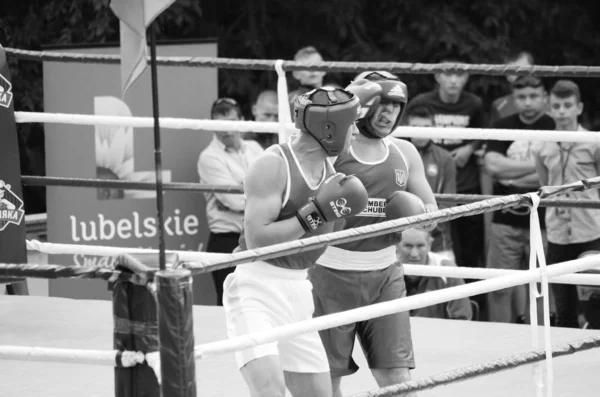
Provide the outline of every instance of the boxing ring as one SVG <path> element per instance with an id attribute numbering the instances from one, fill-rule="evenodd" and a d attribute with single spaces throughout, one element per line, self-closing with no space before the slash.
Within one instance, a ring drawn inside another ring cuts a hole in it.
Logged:
<path id="1" fill-rule="evenodd" d="M 138 369 L 147 382 L 182 383 L 167 376 L 175 372 L 194 383 L 197 396 L 228 396 L 248 394 L 231 352 L 313 330 L 318 330 L 523 284 L 532 285 L 531 298 L 544 300 L 544 325 L 537 325 L 537 305 L 531 305 L 532 325 L 504 324 L 416 318 L 411 319 L 417 368 L 412 373 L 413 382 L 378 390 L 360 350 L 354 354 L 361 371 L 344 379 L 343 389 L 347 395 L 374 396 L 400 395 L 407 390 L 421 390 L 418 395 L 505 396 L 596 396 L 600 381 L 596 376 L 600 367 L 600 336 L 597 331 L 549 327 L 548 283 L 600 285 L 599 276 L 576 273 L 600 267 L 600 254 L 546 267 L 536 207 L 561 205 L 600 208 L 596 201 L 554 199 L 558 193 L 600 188 L 600 176 L 562 186 L 548 186 L 529 194 L 498 197 L 468 196 L 438 196 L 437 200 L 465 204 L 430 213 L 233 254 L 212 254 L 184 251 L 167 251 L 172 266 L 162 272 L 148 263 L 156 262 L 157 250 L 46 243 L 33 240 L 26 242 L 28 250 L 48 254 L 109 255 L 119 257 L 116 268 L 35 264 L 0 264 L 0 277 L 69 278 L 95 279 L 113 286 L 113 302 L 25 296 L 0 296 L 0 365 L 2 396 L 135 396 L 123 390 L 116 378 L 121 372 Z M 528 271 L 510 271 L 405 265 L 406 275 L 458 277 L 476 279 L 481 281 L 326 316 L 278 328 L 263 334 L 226 339 L 224 313 L 221 307 L 193 306 L 189 300 L 191 275 L 339 243 L 497 210 L 519 205 L 531 206 L 531 258 Z M 397 72 L 433 73 L 454 68 L 474 73 L 499 74 L 506 73 L 552 75 L 575 73 L 573 67 L 516 67 L 481 65 L 436 65 L 326 62 L 308 66 L 321 70 L 357 72 L 376 68 Z M 407 129 L 400 126 L 394 135 L 404 137 L 426 136 L 440 138 L 598 142 L 597 134 L 588 132 L 526 131 L 471 129 Z M 153 341 L 139 343 L 131 348 L 115 349 L 118 310 L 140 299 L 159 313 L 159 317 L 145 322 Z M 280 123 L 240 122 L 160 118 L 161 128 L 212 131 L 227 130 L 280 133 L 280 137 L 294 132 L 291 123 L 283 117 Z M 287 106 L 285 71 L 307 68 L 301 63 L 277 61 L 199 59 L 158 59 L 171 65 L 232 67 L 278 71 L 280 110 Z M 152 118 L 15 112 L 16 123 L 48 123 L 152 127 Z M 24 183 L 43 186 L 112 187 L 153 190 L 156 184 L 67 178 L 23 177 Z M 9 53 L 26 59 L 113 63 L 119 59 L 111 56 L 41 53 L 9 49 Z M 242 193 L 241 186 L 213 186 L 168 182 L 164 190 Z M 580 75 L 600 76 L 598 68 L 576 69 Z M 169 339 L 177 337 L 185 343 L 177 350 Z M 183 367 L 169 368 L 170 362 L 178 362 Z M 166 359 L 175 352 L 185 357 Z M 170 317 L 167 308 L 178 311 Z"/>

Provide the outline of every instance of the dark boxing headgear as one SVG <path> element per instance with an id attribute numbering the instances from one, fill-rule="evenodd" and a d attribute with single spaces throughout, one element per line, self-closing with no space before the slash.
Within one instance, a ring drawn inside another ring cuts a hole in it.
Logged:
<path id="1" fill-rule="evenodd" d="M 391 131 L 395 130 L 400 123 L 408 100 L 408 94 L 406 85 L 400 81 L 398 77 L 386 71 L 367 71 L 358 75 L 355 80 L 346 88 L 350 91 L 362 90 L 361 86 L 365 85 L 365 80 L 380 86 L 379 94 L 374 97 L 368 97 L 368 102 L 360 101 L 363 108 L 363 116 L 357 123 L 358 128 L 361 133 L 369 138 L 380 139 L 386 137 L 389 133 L 384 135 L 374 130 L 369 121 L 377 109 L 380 104 L 388 102 L 400 103 L 401 107 L 400 111 L 392 126 Z"/>
<path id="2" fill-rule="evenodd" d="M 361 105 L 358 97 L 351 92 L 340 88 L 326 87 L 321 87 L 308 92 L 297 97 L 294 104 L 295 122 L 296 128 L 309 133 L 323 148 L 329 156 L 338 156 L 344 148 L 351 125 L 356 122 L 359 115 Z"/>

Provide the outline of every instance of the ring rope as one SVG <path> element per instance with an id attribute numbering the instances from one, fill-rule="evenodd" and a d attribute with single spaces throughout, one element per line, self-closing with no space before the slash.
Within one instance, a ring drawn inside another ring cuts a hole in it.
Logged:
<path id="1" fill-rule="evenodd" d="M 435 277 L 460 278 L 463 279 L 489 279 L 506 275 L 523 273 L 523 270 L 496 269 L 488 268 L 474 268 L 454 266 L 435 266 L 425 265 L 403 264 L 404 274 L 410 276 Z M 583 285 L 592 286 L 600 286 L 600 274 L 572 274 L 552 278 L 549 282 L 557 284 Z M 598 267 L 600 271 L 600 262 Z"/>
<path id="2" fill-rule="evenodd" d="M 37 176 L 27 175 L 22 177 L 22 184 L 29 186 L 51 186 L 97 188 L 107 188 L 141 190 L 155 191 L 156 187 L 155 183 L 151 182 L 135 182 L 119 180 L 92 179 L 84 178 L 57 177 Z M 208 185 L 197 183 L 191 183 L 175 182 L 169 183 L 163 182 L 163 190 L 168 191 L 179 191 L 209 193 L 220 193 L 243 194 L 243 187 L 240 185 Z M 569 198 L 567 199 L 542 199 L 539 205 L 545 207 L 557 207 L 600 208 L 600 200 Z M 454 194 L 434 194 L 435 198 L 438 203 L 459 203 L 463 204 L 477 202 L 483 200 L 498 198 L 504 196 L 496 195 Z"/>
<path id="3" fill-rule="evenodd" d="M 594 66 L 549 66 L 541 65 L 527 66 L 496 64 L 482 64 L 438 63 L 434 64 L 398 62 L 321 62 L 311 63 L 292 61 L 281 61 L 281 67 L 286 71 L 312 70 L 355 73 L 371 70 L 382 70 L 402 74 L 431 74 L 455 71 L 465 72 L 471 74 L 503 76 L 509 74 L 513 75 L 526 76 L 530 75 L 552 77 L 600 77 L 600 67 Z M 156 61 L 157 65 L 170 66 L 203 67 L 250 70 L 275 70 L 275 65 L 278 60 L 268 60 L 198 57 L 167 57 L 157 56 Z M 24 50 L 12 48 L 5 48 L 6 52 L 18 59 L 41 61 L 57 61 L 67 63 L 85 63 L 120 64 L 120 55 L 108 55 Z"/>
<path id="4" fill-rule="evenodd" d="M 246 250 L 230 254 L 223 254 L 219 258 L 208 259 L 199 263 L 182 261 L 182 266 L 192 271 L 193 275 L 231 267 L 235 265 L 269 259 L 324 247 L 324 246 L 344 243 L 406 230 L 413 227 L 430 225 L 434 223 L 444 222 L 465 216 L 479 214 L 511 207 L 523 203 L 525 197 L 521 195 L 511 195 L 503 197 L 445 209 L 420 215 L 386 221 L 379 223 L 305 238 L 258 248 Z"/>
<path id="5" fill-rule="evenodd" d="M 126 367 L 131 367 L 145 362 L 145 354 L 141 352 L 110 350 L 70 349 L 27 346 L 12 346 L 2 345 L 0 348 L 0 359 L 11 360 L 45 361 L 74 363 L 92 365 L 110 365 Z"/>
<path id="6" fill-rule="evenodd" d="M 440 386 L 463 381 L 517 367 L 545 360 L 545 349 L 540 349 L 496 360 L 484 364 L 470 366 L 434 375 L 425 379 L 410 381 L 400 384 L 390 386 L 367 392 L 359 393 L 350 397 L 390 397 L 401 396 L 411 392 L 427 390 Z M 600 347 L 600 337 L 593 337 L 585 339 L 553 346 L 552 351 L 552 357 L 558 357 L 565 356 Z"/>
<path id="7" fill-rule="evenodd" d="M 274 258 L 297 253 L 306 250 L 316 249 L 332 244 L 343 243 L 386 234 L 393 232 L 400 232 L 416 226 L 428 226 L 434 223 L 445 222 L 465 216 L 479 214 L 511 207 L 516 205 L 531 203 L 531 199 L 528 194 L 516 194 L 503 197 L 445 209 L 421 215 L 386 221 L 381 223 L 296 240 L 226 255 L 220 259 L 208 260 L 201 264 L 193 263 L 183 263 L 183 266 L 191 270 L 193 274 L 198 274 L 234 266 L 239 264 Z M 544 194 L 547 198 L 557 192 L 572 191 L 580 191 L 600 187 L 600 177 L 595 177 L 565 185 L 544 190 Z"/>
<path id="8" fill-rule="evenodd" d="M 252 333 L 225 340 L 203 344 L 195 346 L 195 358 L 200 359 L 232 352 L 296 336 L 309 332 L 313 332 L 396 313 L 411 310 L 519 285 L 538 280 L 543 276 L 540 268 L 533 270 L 528 270 L 518 274 L 512 274 L 449 288 L 403 298 L 302 321 L 278 327 L 266 332 Z M 114 364 L 117 351 L 47 348 L 42 347 L 0 346 L 0 359 L 47 361 L 66 361 L 87 364 Z M 556 264 L 547 269 L 548 278 L 587 270 L 598 266 L 600 262 L 600 254 Z"/>
<path id="9" fill-rule="evenodd" d="M 111 267 L 91 266 L 71 266 L 47 264 L 16 264 L 0 263 L 0 277 L 20 277 L 50 279 L 68 278 L 75 279 L 100 279 L 111 282 L 118 281 L 124 281 L 140 285 L 146 285 L 151 281 L 151 277 L 142 273 L 133 273 L 118 271 Z"/>
<path id="10" fill-rule="evenodd" d="M 278 257 L 291 254 L 305 250 L 316 249 L 331 244 L 358 240 L 367 237 L 402 231 L 412 227 L 451 220 L 464 216 L 487 212 L 509 207 L 527 202 L 528 198 L 524 195 L 512 195 L 446 209 L 417 216 L 388 221 L 373 225 L 316 236 L 285 243 L 240 252 L 232 254 L 216 254 L 188 251 L 167 251 L 171 253 L 179 253 L 180 261 L 195 274 L 211 272 L 215 270 L 234 266 L 240 264 Z M 69 244 L 43 243 L 36 240 L 27 240 L 27 249 L 53 254 L 121 255 L 127 253 L 138 253 L 155 254 L 157 250 L 114 247 L 73 245 Z M 573 184 L 569 184 L 570 189 L 594 188 L 600 184 L 600 176 L 586 181 Z M 549 196 L 553 193 L 549 191 L 545 194 Z"/>
<path id="11" fill-rule="evenodd" d="M 412 127 L 400 126 L 395 129 L 392 136 L 402 138 L 417 138 L 425 136 L 432 139 L 465 139 L 511 141 L 530 140 L 528 141 L 596 142 L 600 143 L 600 138 L 598 133 L 591 131 L 530 130 L 468 128 Z M 279 133 L 282 127 L 286 132 L 293 133 L 298 132 L 293 123 L 273 122 L 239 121 L 175 118 L 160 117 L 158 122 L 162 128 L 171 129 L 184 129 L 201 130 L 209 132 L 220 131 L 250 132 L 263 133 Z M 15 112 L 15 122 L 20 123 L 52 123 L 96 126 L 101 125 L 122 126 L 144 128 L 154 128 L 154 119 L 150 117 L 135 117 L 37 112 Z"/>
<path id="12" fill-rule="evenodd" d="M 54 177 L 39 176 L 22 176 L 22 184 L 29 186 L 50 186 L 73 187 L 96 188 L 107 188 L 120 189 L 143 190 L 154 191 L 156 188 L 156 184 L 152 182 L 136 182 L 121 180 L 91 179 L 83 178 Z M 243 189 L 241 185 L 206 185 L 198 183 L 168 182 L 163 182 L 163 190 L 170 191 L 180 191 L 206 193 L 220 193 L 243 194 Z"/>
<path id="13" fill-rule="evenodd" d="M 228 339 L 195 346 L 195 358 L 200 359 L 237 351 L 290 338 L 310 332 L 315 332 L 336 327 L 415 309 L 513 287 L 535 281 L 540 282 L 543 273 L 541 268 L 523 271 L 518 274 L 511 274 L 494 278 L 406 297 L 349 310 L 281 326 L 265 331 L 249 333 Z M 600 254 L 579 259 L 555 264 L 546 269 L 547 277 L 553 277 L 588 270 L 600 265 Z"/>
<path id="14" fill-rule="evenodd" d="M 82 279 L 102 279 L 110 282 L 116 278 L 121 280 L 128 281 L 141 285 L 146 285 L 150 280 L 142 274 L 136 277 L 135 274 L 117 271 L 113 267 L 91 266 L 71 266 L 47 264 L 18 264 L 0 263 L 0 277 L 22 277 L 46 279 L 71 278 Z M 491 269 L 485 268 L 450 267 L 433 266 L 423 265 L 403 264 L 404 274 L 410 276 L 455 278 L 484 280 L 506 275 L 522 273 L 524 270 Z M 550 283 L 576 285 L 600 286 L 600 274 L 573 274 L 554 277 L 549 280 Z"/>
<path id="15" fill-rule="evenodd" d="M 35 240 L 26 240 L 27 250 L 39 252 L 52 255 L 68 254 L 75 255 L 112 256 L 114 257 L 126 254 L 154 254 L 158 255 L 159 251 L 155 249 L 104 246 L 96 245 L 85 245 L 53 243 L 46 243 Z M 207 259 L 220 257 L 227 254 L 187 251 L 165 250 L 166 255 L 176 254 L 179 261 L 203 261 Z"/>
<path id="16" fill-rule="evenodd" d="M 111 365 L 115 367 L 129 368 L 139 365 L 148 365 L 153 371 L 159 383 L 161 379 L 160 366 L 160 357 L 159 352 L 153 352 L 145 353 L 138 351 L 71 349 L 25 346 L 20 346 L 0 345 L 0 360 L 19 360 L 51 362 L 60 362 L 73 364 L 98 365 Z"/>
<path id="17" fill-rule="evenodd" d="M 530 241 L 529 268 L 533 270 L 539 265 L 541 273 L 542 294 L 538 290 L 537 284 L 534 282 L 529 283 L 529 296 L 531 302 L 537 302 L 537 298 L 543 298 L 543 322 L 544 340 L 546 360 L 546 367 L 545 371 L 547 384 L 547 396 L 552 396 L 553 388 L 553 364 L 550 325 L 549 293 L 548 290 L 549 284 L 539 217 L 538 210 L 540 199 L 539 195 L 531 195 L 532 203 L 530 213 Z M 538 350 L 540 342 L 539 339 L 537 303 L 530 305 L 530 317 L 531 321 L 530 326 L 533 350 Z M 539 363 L 533 363 L 533 379 L 537 395 L 539 397 L 543 396 L 544 380 L 544 373 Z"/>

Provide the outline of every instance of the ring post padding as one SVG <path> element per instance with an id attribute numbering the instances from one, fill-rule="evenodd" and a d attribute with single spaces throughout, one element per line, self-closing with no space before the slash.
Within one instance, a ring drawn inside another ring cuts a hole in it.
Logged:
<path id="1" fill-rule="evenodd" d="M 160 350 L 161 374 L 161 388 L 162 396 L 177 397 L 196 397 L 193 319 L 193 296 L 191 271 L 181 268 L 174 270 L 160 270 L 155 275 L 155 281 L 157 292 L 158 331 Z"/>
<path id="2" fill-rule="evenodd" d="M 111 283 L 113 301 L 114 337 L 114 349 L 121 351 L 140 351 L 146 354 L 158 351 L 158 336 L 157 313 L 155 299 L 147 287 L 120 280 Z M 115 397 L 160 397 L 160 390 L 157 377 L 149 364 L 145 363 L 130 367 L 115 366 Z M 130 255 L 122 255 L 117 258 L 117 270 L 134 273 L 145 270 L 144 266 Z"/>

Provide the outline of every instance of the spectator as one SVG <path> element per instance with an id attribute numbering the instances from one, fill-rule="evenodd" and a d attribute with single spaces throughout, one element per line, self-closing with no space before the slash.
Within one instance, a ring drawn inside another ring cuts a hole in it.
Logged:
<path id="1" fill-rule="evenodd" d="M 492 103 L 490 115 L 490 124 L 491 124 L 500 119 L 518 113 L 512 93 L 506 95 L 497 99 Z M 534 58 L 531 53 L 523 51 L 510 53 L 505 59 L 506 66 L 534 66 Z M 513 84 L 518 77 L 517 75 L 507 75 L 506 78 L 511 85 Z"/>
<path id="2" fill-rule="evenodd" d="M 278 122 L 278 99 L 276 91 L 271 90 L 265 90 L 260 92 L 252 108 L 252 113 L 256 122 Z M 266 149 L 274 144 L 278 144 L 278 134 L 272 133 L 247 133 L 244 139 L 252 139 L 256 141 L 261 145 L 263 149 Z"/>
<path id="3" fill-rule="evenodd" d="M 482 128 L 484 124 L 484 117 L 482 101 L 477 95 L 463 91 L 469 77 L 465 72 L 446 72 L 436 74 L 435 78 L 438 85 L 435 90 L 418 95 L 408 104 L 407 113 L 413 108 L 419 106 L 426 106 L 433 112 L 435 127 L 476 128 Z M 459 218 L 450 222 L 454 253 L 458 266 L 477 267 L 482 267 L 484 260 L 484 224 L 482 215 L 476 215 Z M 433 142 L 452 153 L 457 168 L 456 183 L 456 192 L 462 194 L 481 194 L 479 170 L 476 157 L 472 154 L 482 145 L 480 140 L 442 139 Z M 455 63 L 455 61 L 447 59 L 443 62 Z"/>
<path id="4" fill-rule="evenodd" d="M 428 138 L 411 138 L 410 140 L 419 152 L 423 161 L 426 177 L 434 194 L 456 194 L 456 167 L 452 155 L 446 150 L 434 143 Z M 455 261 L 452 245 L 449 223 L 445 222 L 443 223 L 438 223 L 437 227 L 431 232 L 433 239 L 431 251 L 439 254 L 453 262 Z M 433 114 L 426 106 L 415 106 L 408 109 L 406 116 L 408 126 L 419 127 L 434 127 L 434 122 Z M 440 209 L 452 206 L 442 203 L 438 204 Z"/>
<path id="5" fill-rule="evenodd" d="M 417 228 L 413 228 L 402 232 L 402 239 L 398 246 L 398 250 L 401 262 L 404 264 L 412 264 L 436 266 L 456 266 L 453 262 L 436 253 L 430 252 L 431 244 L 433 239 L 427 231 Z M 437 318 L 468 320 L 472 320 L 472 311 L 470 302 L 468 298 L 463 298 L 459 299 L 410 311 L 411 316 Z M 407 288 L 407 295 L 409 296 L 456 286 L 464 285 L 464 281 L 459 278 L 435 277 L 405 276 Z"/>
<path id="6" fill-rule="evenodd" d="M 493 195 L 504 195 L 520 194 L 538 190 L 540 186 L 532 150 L 534 142 L 521 140 L 517 141 L 495 141 L 488 141 L 484 161 L 486 170 L 494 178 Z M 490 229 L 487 268 L 525 270 L 529 268 L 530 221 L 530 209 L 527 205 L 503 209 L 494 212 Z M 541 80 L 537 77 L 527 76 L 514 80 L 512 84 L 513 103 L 518 112 L 493 122 L 492 128 L 501 129 L 534 130 L 555 130 L 555 122 L 551 117 L 545 114 L 546 92 Z M 488 296 L 488 315 L 490 321 L 507 323 L 514 322 L 522 323 L 529 315 L 526 285 L 492 292 Z M 539 207 L 540 225 L 544 228 L 544 207 Z M 537 313 L 543 314 L 541 304 Z"/>
<path id="7" fill-rule="evenodd" d="M 576 259 L 586 251 L 600 250 L 600 212 L 595 209 L 566 207 L 549 207 L 546 211 L 546 222 L 548 245 L 547 259 L 548 265 Z M 600 144 L 587 142 L 543 142 L 535 153 L 536 164 L 541 186 L 562 185 L 600 175 Z M 577 121 L 583 110 L 579 87 L 571 80 L 558 80 L 551 89 L 549 102 L 551 115 L 555 122 L 557 130 L 566 131 L 585 130 Z M 578 328 L 578 298 L 576 286 L 572 285 L 552 284 L 557 317 L 556 326 Z M 599 193 L 596 188 L 579 192 L 565 192 L 553 197 L 599 200 Z"/>
<path id="8" fill-rule="evenodd" d="M 580 286 L 577 286 L 579 300 L 581 308 L 579 317 L 580 319 L 579 323 L 583 329 L 600 329 L 600 287 L 596 286 L 589 286 L 584 285 Z M 588 256 L 592 256 L 600 254 L 600 251 L 586 251 L 579 256 L 580 260 Z M 600 269 L 590 269 L 581 273 L 600 275 Z"/>
<path id="9" fill-rule="evenodd" d="M 226 132 L 220 131 L 214 133 L 213 141 L 200 153 L 198 164 L 198 171 L 201 184 L 228 185 L 242 185 L 249 167 L 264 151 L 256 141 L 242 141 L 240 132 Z M 207 245 L 207 252 L 224 253 L 231 253 L 237 247 L 242 227 L 242 221 L 245 205 L 245 198 L 243 194 L 214 193 L 206 193 L 205 197 L 207 202 L 206 213 L 210 232 Z M 243 119 L 239 104 L 231 98 L 220 98 L 213 103 L 211 111 L 211 119 L 236 121 Z M 212 271 L 213 279 L 217 296 L 217 305 L 222 306 L 223 283 L 227 275 L 233 272 L 235 267 Z"/>
<path id="10" fill-rule="evenodd" d="M 293 71 L 292 76 L 299 82 L 299 88 L 289 93 L 289 101 L 291 109 L 293 110 L 293 105 L 297 96 L 305 93 L 315 88 L 319 88 L 323 86 L 323 80 L 326 72 L 311 70 L 304 70 L 300 71 Z M 294 57 L 294 61 L 310 63 L 318 63 L 323 62 L 323 58 L 314 46 L 308 46 L 302 48 L 297 51 Z M 294 117 L 292 110 L 292 117 Z"/>

